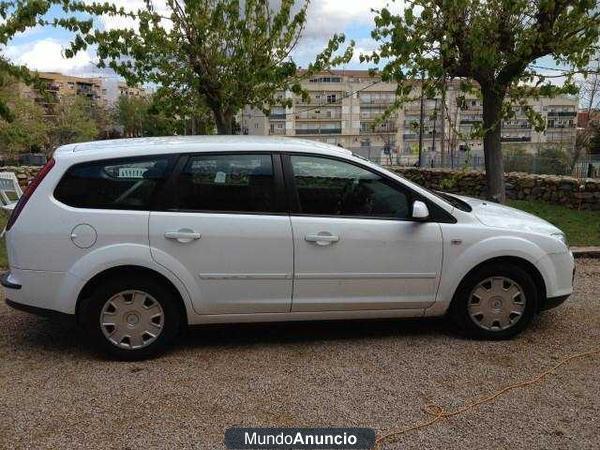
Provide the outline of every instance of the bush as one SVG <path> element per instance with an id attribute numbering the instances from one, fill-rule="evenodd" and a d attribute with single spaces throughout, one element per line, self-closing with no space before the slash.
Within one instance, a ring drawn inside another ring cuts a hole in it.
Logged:
<path id="1" fill-rule="evenodd" d="M 558 148 L 547 148 L 540 151 L 535 161 L 535 172 L 539 174 L 568 175 L 571 173 L 569 162 L 569 157 L 565 151 Z"/>
<path id="2" fill-rule="evenodd" d="M 527 153 L 525 149 L 520 147 L 511 147 L 504 151 L 504 166 L 505 172 L 531 172 L 533 160 L 533 155 Z"/>

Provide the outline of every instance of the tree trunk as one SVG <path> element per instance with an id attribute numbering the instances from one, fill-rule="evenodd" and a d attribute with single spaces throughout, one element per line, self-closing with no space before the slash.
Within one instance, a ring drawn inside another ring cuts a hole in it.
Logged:
<path id="1" fill-rule="evenodd" d="M 234 115 L 230 112 L 217 107 L 218 108 L 213 108 L 213 113 L 218 134 L 221 135 L 233 135 L 233 129 Z"/>
<path id="2" fill-rule="evenodd" d="M 484 140 L 484 148 L 487 190 L 487 199 L 499 203 L 505 203 L 506 197 L 505 191 L 504 168 L 504 164 L 501 146 L 501 112 L 505 94 L 505 90 L 499 91 L 492 87 L 488 88 L 482 88 L 483 102 L 483 126 L 485 131 Z"/>

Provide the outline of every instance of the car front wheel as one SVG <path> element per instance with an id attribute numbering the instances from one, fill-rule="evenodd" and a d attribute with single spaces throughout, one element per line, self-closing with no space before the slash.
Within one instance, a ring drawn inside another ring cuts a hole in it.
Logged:
<path id="1" fill-rule="evenodd" d="M 504 264 L 490 264 L 477 269 L 464 280 L 457 292 L 451 306 L 450 314 L 456 327 L 462 332 L 472 337 L 487 339 L 505 339 L 510 338 L 518 334 L 528 326 L 533 318 L 537 309 L 538 295 L 534 281 L 527 271 L 520 267 Z"/>

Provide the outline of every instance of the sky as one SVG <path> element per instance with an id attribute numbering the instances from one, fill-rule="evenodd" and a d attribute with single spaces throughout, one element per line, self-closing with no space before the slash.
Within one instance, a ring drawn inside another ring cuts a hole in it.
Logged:
<path id="1" fill-rule="evenodd" d="M 344 69 L 365 69 L 369 67 L 360 64 L 358 60 L 360 53 L 367 53 L 375 49 L 378 44 L 370 38 L 374 15 L 372 9 L 383 8 L 390 0 L 312 0 L 309 7 L 307 25 L 302 38 L 293 54 L 294 61 L 301 66 L 305 66 L 313 60 L 317 53 L 324 48 L 329 38 L 335 33 L 344 33 L 349 40 L 353 39 L 357 44 L 354 58 Z M 93 49 L 80 52 L 72 59 L 66 59 L 62 55 L 72 35 L 63 30 L 49 28 L 35 27 L 14 38 L 3 53 L 16 63 L 25 65 L 32 69 L 42 71 L 54 71 L 72 75 L 115 77 L 109 73 L 95 67 L 96 56 Z M 121 27 L 125 24 L 123 19 L 106 17 L 101 20 L 104 29 Z M 113 3 L 134 10 L 143 7 L 143 0 L 118 0 Z M 402 0 L 390 4 L 390 9 L 398 11 L 402 9 Z M 155 3 L 160 10 L 160 0 Z"/>
<path id="2" fill-rule="evenodd" d="M 311 0 L 308 12 L 308 17 L 303 36 L 292 55 L 295 62 L 305 68 L 326 45 L 329 38 L 336 33 L 344 33 L 347 38 L 355 41 L 356 47 L 352 61 L 339 69 L 369 69 L 368 65 L 360 64 L 359 59 L 360 54 L 367 54 L 377 48 L 377 43 L 371 37 L 375 15 L 373 11 L 387 6 L 394 14 L 402 11 L 405 0 Z M 4 50 L 4 54 L 15 63 L 25 65 L 33 70 L 59 72 L 69 75 L 103 77 L 116 89 L 117 76 L 108 69 L 98 69 L 95 64 L 96 56 L 93 48 L 78 53 L 74 58 L 68 59 L 62 56 L 73 34 L 61 29 L 34 27 L 15 37 Z M 111 17 L 102 17 L 98 25 L 105 29 L 121 28 L 132 24 L 127 19 Z M 112 0 L 112 3 L 132 11 L 144 8 L 144 0 Z M 551 58 L 543 58 L 537 62 L 546 67 L 557 67 Z M 167 12 L 163 0 L 154 0 L 155 10 Z M 561 84 L 565 80 L 561 77 L 552 79 L 553 84 Z M 539 70 L 539 72 L 556 75 L 554 70 Z M 270 0 L 274 5 L 281 0 Z M 82 0 L 90 3 L 95 0 Z"/>

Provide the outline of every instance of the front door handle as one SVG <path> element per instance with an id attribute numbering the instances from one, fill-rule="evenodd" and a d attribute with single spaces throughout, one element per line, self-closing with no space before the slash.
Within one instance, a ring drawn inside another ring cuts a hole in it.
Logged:
<path id="1" fill-rule="evenodd" d="M 181 243 L 189 243 L 193 241 L 197 240 L 201 238 L 201 234 L 189 229 L 181 229 L 176 231 L 168 231 L 164 233 L 164 237 L 167 239 L 175 240 Z"/>
<path id="2" fill-rule="evenodd" d="M 340 237 L 327 232 L 321 232 L 316 234 L 310 234 L 305 236 L 305 239 L 307 242 L 314 243 L 320 246 L 325 246 L 330 245 L 339 241 Z"/>

